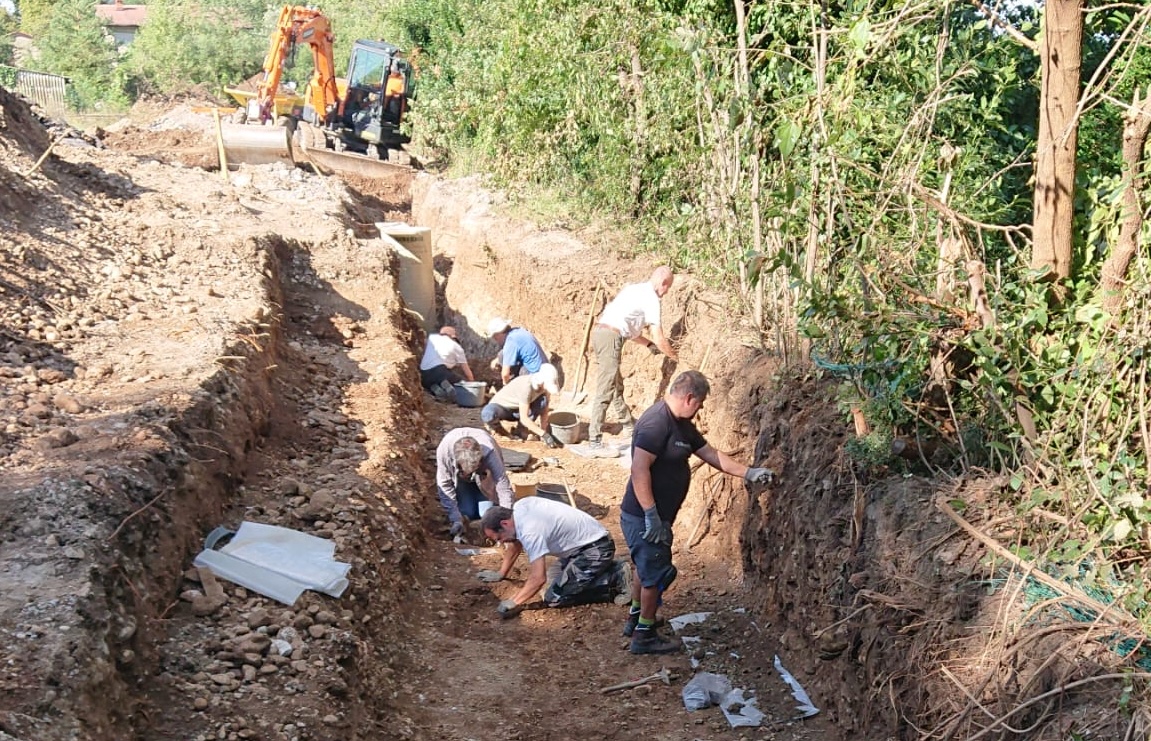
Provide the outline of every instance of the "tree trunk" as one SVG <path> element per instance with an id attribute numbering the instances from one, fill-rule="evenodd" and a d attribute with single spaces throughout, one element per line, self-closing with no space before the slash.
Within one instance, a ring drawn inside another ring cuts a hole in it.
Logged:
<path id="1" fill-rule="evenodd" d="M 1042 75 L 1038 141 L 1035 165 L 1035 187 L 1033 221 L 1034 242 L 1031 268 L 1046 272 L 1050 278 L 1065 279 L 1071 275 L 1073 202 L 1076 161 L 1077 129 L 1076 108 L 1079 96 L 1083 26 L 1083 0 L 1047 0 L 1045 7 L 1044 31 L 1040 48 Z"/>
<path id="2" fill-rule="evenodd" d="M 1123 208 L 1118 241 L 1102 266 L 1101 283 L 1100 287 L 1103 308 L 1113 316 L 1118 314 L 1123 301 L 1127 269 L 1138 248 L 1138 240 L 1143 224 L 1142 190 L 1144 186 L 1144 172 L 1143 155 L 1151 126 L 1151 88 L 1141 102 L 1137 93 L 1124 118 L 1123 143 L 1124 179 Z"/>

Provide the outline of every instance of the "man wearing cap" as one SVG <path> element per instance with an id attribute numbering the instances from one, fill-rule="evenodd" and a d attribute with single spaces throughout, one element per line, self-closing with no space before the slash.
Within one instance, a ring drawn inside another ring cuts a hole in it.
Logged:
<path id="1" fill-rule="evenodd" d="M 420 376 L 423 387 L 441 400 L 449 400 L 454 398 L 453 384 L 462 380 L 474 381 L 474 376 L 468 364 L 465 352 L 459 343 L 456 328 L 446 324 L 436 333 L 430 334 L 420 365 Z"/>
<path id="2" fill-rule="evenodd" d="M 522 587 L 511 597 L 500 602 L 498 612 L 503 617 L 511 617 L 520 612 L 525 604 L 534 599 L 550 578 L 551 583 L 542 595 L 544 607 L 562 607 L 612 601 L 623 604 L 632 590 L 631 569 L 625 562 L 615 560 L 616 544 L 608 531 L 593 517 L 574 507 L 537 496 L 520 499 L 513 508 L 494 507 L 486 511 L 481 521 L 484 534 L 494 541 L 506 544 L 500 570 L 481 570 L 476 576 L 481 582 L 496 583 L 506 579 L 520 553 L 525 552 L 529 561 L 528 575 Z M 550 571 L 546 566 L 547 555 L 557 557 L 558 561 Z"/>
<path id="3" fill-rule="evenodd" d="M 451 536 L 461 536 L 466 526 L 464 518 L 477 519 L 497 501 L 502 506 L 511 507 L 514 500 L 514 491 L 504 465 L 500 447 L 488 432 L 479 429 L 462 427 L 449 431 L 438 445 L 436 453 L 436 478 L 438 498 L 449 520 Z"/>
<path id="4" fill-rule="evenodd" d="M 604 309 L 591 333 L 590 340 L 598 364 L 595 393 L 592 402 L 589 429 L 589 444 L 593 451 L 605 449 L 602 442 L 602 428 L 609 405 L 623 426 L 624 435 L 630 434 L 634 426 L 634 418 L 624 399 L 620 360 L 624 341 L 629 340 L 647 348 L 655 355 L 662 353 L 674 361 L 678 357 L 661 329 L 660 300 L 672 286 L 674 275 L 670 268 L 662 266 L 654 270 L 648 282 L 626 285 Z M 651 327 L 652 340 L 643 336 L 645 327 Z"/>
<path id="5" fill-rule="evenodd" d="M 559 393 L 556 368 L 550 364 L 543 364 L 537 372 L 527 375 L 515 377 L 502 388 L 480 412 L 485 429 L 492 434 L 504 434 L 501 421 L 517 421 L 519 426 L 531 434 L 535 434 L 550 448 L 559 448 L 560 444 L 548 429 L 549 410 L 551 397 Z"/>
<path id="6" fill-rule="evenodd" d="M 500 369 L 502 382 L 505 385 L 524 370 L 530 373 L 538 372 L 543 365 L 548 362 L 548 357 L 538 340 L 524 328 L 511 326 L 511 322 L 501 317 L 490 320 L 488 327 L 488 335 L 501 345 L 501 351 L 493 361 L 491 366 L 493 370 Z"/>

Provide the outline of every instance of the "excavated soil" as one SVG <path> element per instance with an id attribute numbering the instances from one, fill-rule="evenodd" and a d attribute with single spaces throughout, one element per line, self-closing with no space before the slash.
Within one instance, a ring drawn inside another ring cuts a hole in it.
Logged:
<path id="1" fill-rule="evenodd" d="M 579 357 L 600 283 L 609 294 L 653 267 L 605 238 L 538 228 L 500 213 L 501 199 L 476 183 L 402 174 L 383 181 L 343 180 L 272 166 L 212 173 L 207 119 L 184 105 L 146 112 L 97 139 L 58 128 L 0 89 L 0 223 L 6 236 L 0 283 L 3 478 L 0 482 L 0 740 L 379 739 L 857 739 L 964 738 L 1023 699 L 1119 662 L 1115 655 L 1086 640 L 1056 661 L 1058 633 L 1013 632 L 1015 642 L 990 640 L 1027 607 L 1019 594 L 989 587 L 986 553 L 935 506 L 936 497 L 966 498 L 981 522 L 1003 523 L 996 480 L 938 481 L 908 474 L 867 479 L 842 453 L 850 429 L 830 383 L 779 367 L 727 298 L 682 274 L 664 302 L 665 322 L 680 350 L 680 364 L 627 349 L 623 365 L 629 402 L 637 411 L 657 400 L 676 371 L 691 367 L 707 372 L 715 388 L 699 424 L 714 446 L 780 473 L 776 483 L 754 489 L 703 468 L 676 527 L 678 579 L 663 613 L 713 612 L 684 633 L 700 638 L 690 654 L 634 658 L 619 633 L 623 609 L 612 605 L 529 611 L 502 621 L 493 609 L 525 575 L 494 587 L 476 581 L 474 571 L 499 563 L 490 551 L 466 556 L 448 538 L 432 485 L 434 447 L 446 429 L 478 423 L 478 411 L 435 402 L 419 388 L 417 366 L 425 332 L 397 293 L 398 260 L 373 232 L 376 221 L 406 221 L 432 228 L 440 320 L 455 323 L 477 369 L 497 350 L 479 331 L 497 314 L 533 329 L 563 371 L 566 390 L 591 389 Z M 246 521 L 280 525 L 330 539 L 352 571 L 342 598 L 307 592 L 290 607 L 191 568 L 209 530 Z M 616 535 L 626 467 L 516 440 L 505 444 L 532 457 L 512 479 L 523 496 L 540 483 L 561 483 Z M 1031 706 L 1011 721 L 1042 729 L 1033 738 L 1122 737 L 1128 721 L 1102 699 Z M 766 719 L 759 728 L 732 728 L 716 708 L 686 713 L 679 693 L 696 668 L 721 673 L 756 696 Z M 773 665 L 776 655 L 807 690 L 821 714 L 803 721 Z M 666 669 L 674 681 L 605 696 L 599 688 Z M 973 715 L 958 682 L 987 703 Z M 584 413 L 577 396 L 559 407 Z M 53 154 L 33 167 L 54 138 Z"/>

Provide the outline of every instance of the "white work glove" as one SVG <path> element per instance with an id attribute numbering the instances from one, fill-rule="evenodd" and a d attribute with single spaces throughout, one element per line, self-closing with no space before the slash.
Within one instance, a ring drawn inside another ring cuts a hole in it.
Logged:
<path id="1" fill-rule="evenodd" d="M 522 607 L 512 599 L 505 599 L 498 604 L 497 611 L 501 617 L 506 618 L 512 617 L 518 614 L 522 611 Z"/>
<path id="2" fill-rule="evenodd" d="M 748 468 L 743 478 L 749 483 L 758 484 L 770 484 L 776 475 L 770 468 L 761 467 L 759 468 Z"/>
<path id="3" fill-rule="evenodd" d="M 504 577 L 500 573 L 499 571 L 487 570 L 481 570 L 476 575 L 477 579 L 486 583 L 494 583 L 502 581 Z"/>

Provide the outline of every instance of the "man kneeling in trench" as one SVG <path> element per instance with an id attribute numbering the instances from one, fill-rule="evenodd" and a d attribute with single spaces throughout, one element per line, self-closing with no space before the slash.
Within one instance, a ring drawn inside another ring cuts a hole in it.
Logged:
<path id="1" fill-rule="evenodd" d="M 507 577 L 521 551 L 526 552 L 529 562 L 529 572 L 523 587 L 510 598 L 499 602 L 498 611 L 504 618 L 520 613 L 525 604 L 535 597 L 551 576 L 553 580 L 541 597 L 545 607 L 563 607 L 622 599 L 631 596 L 630 565 L 614 559 L 616 547 L 613 539 L 604 527 L 591 516 L 574 507 L 533 495 L 516 502 L 513 510 L 498 505 L 484 512 L 481 521 L 484 533 L 490 539 L 506 544 L 500 569 L 480 571 L 477 578 L 493 584 Z M 546 555 L 558 557 L 558 563 L 550 575 L 545 563 Z"/>

